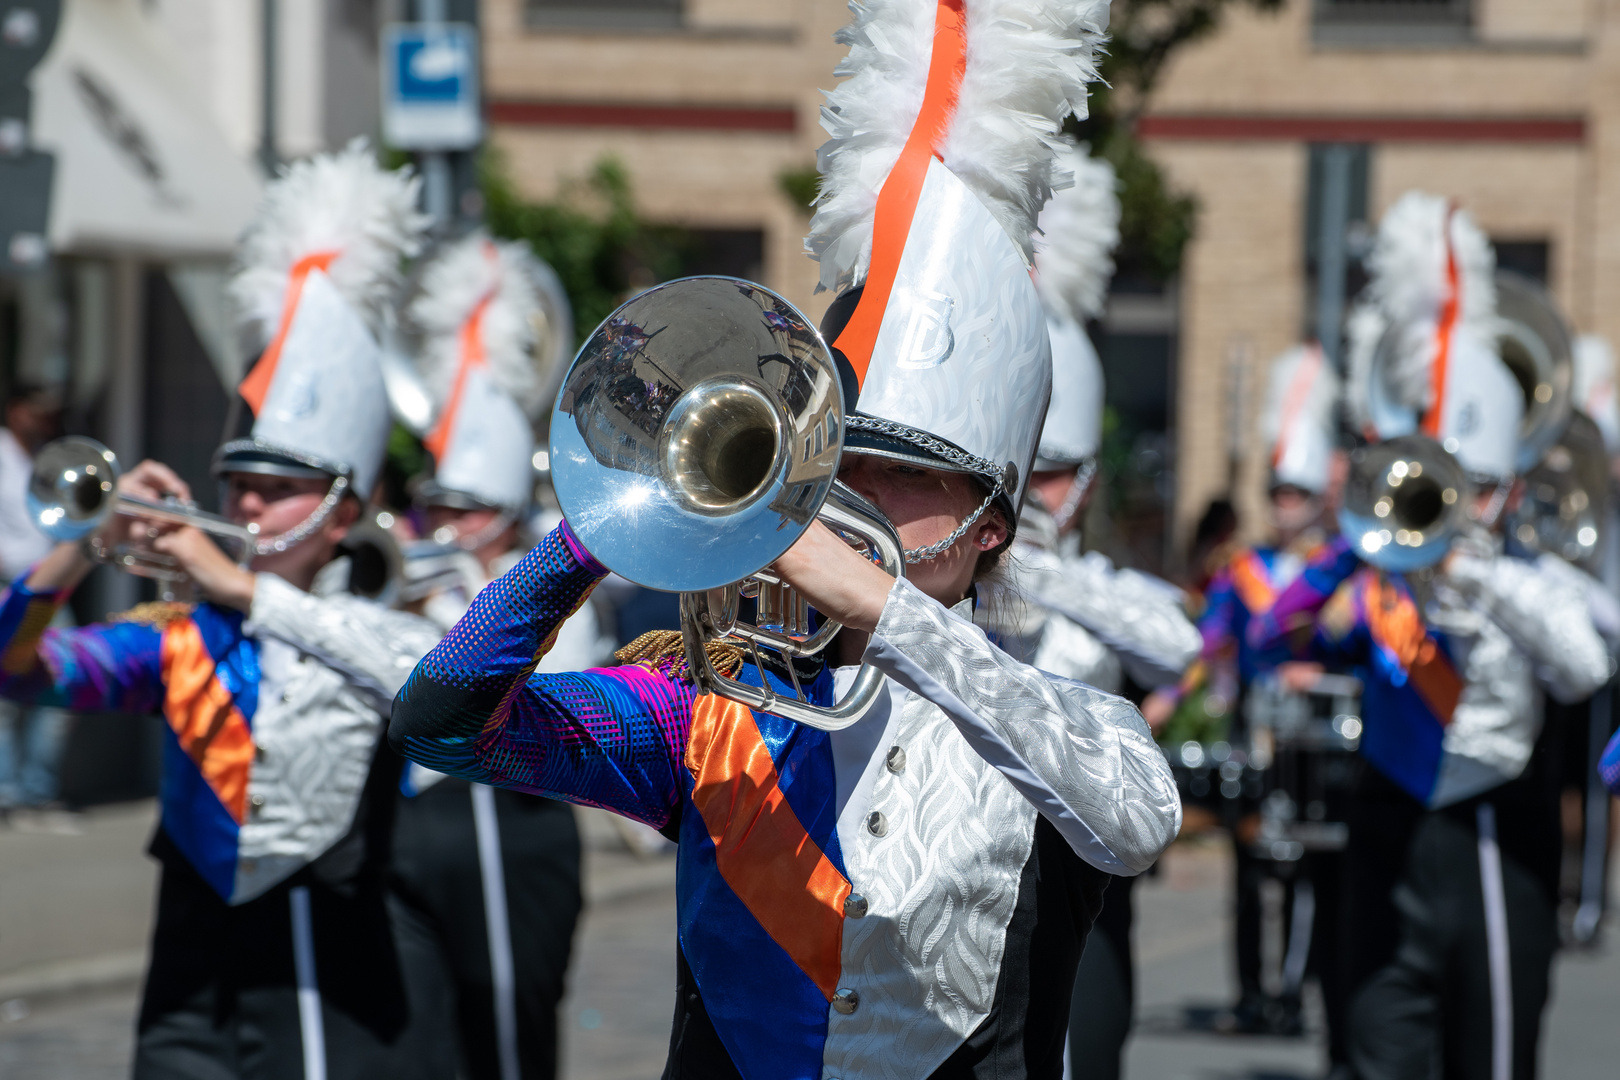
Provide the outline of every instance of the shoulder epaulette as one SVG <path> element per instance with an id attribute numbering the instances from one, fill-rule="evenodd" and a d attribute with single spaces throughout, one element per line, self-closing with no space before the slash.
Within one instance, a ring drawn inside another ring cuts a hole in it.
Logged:
<path id="1" fill-rule="evenodd" d="M 676 630 L 655 630 L 643 634 L 616 652 L 614 657 L 622 664 L 636 664 L 659 671 L 669 677 L 691 681 L 682 633 Z M 743 652 L 740 646 L 728 641 L 711 641 L 704 644 L 711 665 L 722 675 L 733 678 L 742 665 Z"/>
<path id="2" fill-rule="evenodd" d="M 153 601 L 139 604 L 125 611 L 108 616 L 107 621 L 113 623 L 136 623 L 151 626 L 160 630 L 177 621 L 189 617 L 195 605 L 170 601 Z"/>

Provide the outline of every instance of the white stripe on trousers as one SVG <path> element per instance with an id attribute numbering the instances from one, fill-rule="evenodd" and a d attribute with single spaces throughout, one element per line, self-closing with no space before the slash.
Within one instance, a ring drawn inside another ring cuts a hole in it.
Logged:
<path id="1" fill-rule="evenodd" d="M 498 823 L 493 790 L 486 785 L 472 784 L 471 792 L 484 898 L 494 997 L 495 1025 L 501 1080 L 520 1080 L 520 1070 L 516 1036 L 515 979 Z"/>
<path id="2" fill-rule="evenodd" d="M 1513 1010 L 1507 913 L 1494 805 L 1483 802 L 1477 806 L 1478 844 L 1492 1008 L 1492 1080 L 1511 1080 L 1513 1049 Z"/>
<path id="3" fill-rule="evenodd" d="M 309 890 L 304 886 L 292 887 L 289 893 L 295 969 L 305 1080 L 326 1080 L 326 1060 L 321 1001 L 317 980 Z"/>

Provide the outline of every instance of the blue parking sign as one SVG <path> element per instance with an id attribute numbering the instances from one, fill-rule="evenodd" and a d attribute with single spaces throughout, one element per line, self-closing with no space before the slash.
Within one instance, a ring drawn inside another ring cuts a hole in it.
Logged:
<path id="1" fill-rule="evenodd" d="M 474 148 L 482 138 L 478 85 L 477 30 L 468 24 L 395 24 L 384 28 L 382 46 L 383 137 L 390 145 L 407 150 L 462 150 Z"/>

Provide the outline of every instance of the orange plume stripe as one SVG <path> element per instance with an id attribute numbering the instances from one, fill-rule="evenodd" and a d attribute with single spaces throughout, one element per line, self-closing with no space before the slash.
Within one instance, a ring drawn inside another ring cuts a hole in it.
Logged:
<path id="1" fill-rule="evenodd" d="M 957 106 L 959 89 L 966 65 L 966 37 L 964 0 L 938 0 L 931 58 L 922 104 L 908 139 L 877 197 L 874 217 L 871 260 L 862 297 L 834 345 L 850 361 L 859 382 L 863 383 L 892 290 L 930 161 L 938 155 Z"/>
<path id="2" fill-rule="evenodd" d="M 164 631 L 161 649 L 161 663 L 166 694 L 164 713 L 183 750 L 193 760 L 227 812 L 238 825 L 244 821 L 249 775 L 255 752 L 250 729 L 231 696 L 215 675 L 215 663 L 195 623 L 188 618 L 171 623 Z"/>
<path id="3" fill-rule="evenodd" d="M 784 796 L 770 755 L 749 707 L 712 694 L 695 699 L 686 760 L 694 779 L 692 798 L 714 842 L 718 872 L 769 935 L 830 1000 L 836 988 L 841 967 L 842 910 L 852 888 L 807 833 Z"/>
<path id="4" fill-rule="evenodd" d="M 238 392 L 257 416 L 269 391 L 284 343 L 294 320 L 304 284 L 310 272 L 316 269 L 326 271 L 340 253 L 333 250 L 312 253 L 298 260 L 291 269 L 279 325 L 276 333 L 259 360 L 239 385 Z"/>
<path id="5" fill-rule="evenodd" d="M 481 331 L 484 314 L 492 298 L 492 293 L 480 301 L 472 314 L 462 325 L 460 331 L 460 360 L 446 406 L 434 428 L 424 440 L 423 446 L 434 456 L 435 462 L 441 462 L 448 447 L 458 418 L 466 380 L 471 370 L 486 363 Z"/>
<path id="6" fill-rule="evenodd" d="M 1447 288 L 1437 331 L 1438 339 L 1435 358 L 1431 368 L 1431 387 L 1432 405 L 1422 419 L 1421 430 L 1431 438 L 1439 439 L 1440 434 L 1449 359 L 1454 334 L 1460 311 L 1460 283 L 1455 253 L 1451 240 L 1451 213 L 1449 209 L 1445 225 L 1445 240 Z"/>
<path id="7" fill-rule="evenodd" d="M 1420 613 L 1410 597 L 1380 577 L 1368 581 L 1365 605 L 1369 628 L 1373 639 L 1396 656 L 1407 673 L 1409 681 L 1429 709 L 1443 725 L 1449 724 L 1460 697 L 1462 682 L 1449 660 L 1428 634 Z"/>

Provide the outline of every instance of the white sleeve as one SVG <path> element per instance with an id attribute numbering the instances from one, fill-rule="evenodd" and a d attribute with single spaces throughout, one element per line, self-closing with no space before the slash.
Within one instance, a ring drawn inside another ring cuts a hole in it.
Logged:
<path id="1" fill-rule="evenodd" d="M 1557 700 L 1574 703 L 1591 695 L 1613 675 L 1613 665 L 1605 643 L 1594 626 L 1585 592 L 1565 575 L 1523 560 L 1505 556 L 1486 559 L 1461 554 L 1451 560 L 1445 580 L 1501 628 L 1534 663 L 1537 676 Z"/>
<path id="2" fill-rule="evenodd" d="M 250 632 L 278 638 L 322 659 L 327 664 L 391 702 L 421 658 L 440 640 L 440 632 L 426 619 L 382 607 L 373 602 L 351 595 L 314 596 L 269 573 L 258 573 L 250 616 Z"/>
<path id="3" fill-rule="evenodd" d="M 864 659 L 941 709 L 983 759 L 1003 774 L 1060 832 L 1083 860 L 1109 873 L 1128 876 L 1147 870 L 1179 832 L 1182 810 L 1171 769 L 1137 710 L 1127 701 L 1020 664 L 992 644 L 980 628 L 950 612 L 902 578 L 891 591 Z"/>

